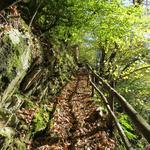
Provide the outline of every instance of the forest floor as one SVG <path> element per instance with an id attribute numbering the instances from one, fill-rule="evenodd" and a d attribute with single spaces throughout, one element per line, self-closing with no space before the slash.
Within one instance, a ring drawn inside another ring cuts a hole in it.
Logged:
<path id="1" fill-rule="evenodd" d="M 91 87 L 86 85 L 90 84 L 89 83 L 87 75 L 83 72 L 80 71 L 77 76 L 66 85 L 63 89 L 60 96 L 58 97 L 58 101 L 56 109 L 52 119 L 53 125 L 51 128 L 50 134 L 46 136 L 42 137 L 37 137 L 35 141 L 32 141 L 32 148 L 30 149 L 37 150 L 115 150 L 115 140 L 110 137 L 109 131 L 106 124 L 107 117 L 100 115 L 99 110 L 98 112 L 98 107 L 92 99 L 91 96 Z"/>

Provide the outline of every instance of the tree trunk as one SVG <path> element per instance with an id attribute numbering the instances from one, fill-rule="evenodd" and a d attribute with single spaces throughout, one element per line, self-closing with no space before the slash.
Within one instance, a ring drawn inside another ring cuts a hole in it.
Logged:
<path id="1" fill-rule="evenodd" d="M 137 4 L 136 3 L 140 5 L 142 4 L 143 0 L 133 0 L 133 4 Z"/>
<path id="2" fill-rule="evenodd" d="M 142 4 L 143 0 L 137 0 L 137 2 L 139 5 Z"/>
<path id="3" fill-rule="evenodd" d="M 105 64 L 104 62 L 106 53 L 105 55 L 105 50 L 102 46 L 101 48 L 102 56 L 100 60 L 100 76 L 103 77 L 104 76 L 104 72 Z"/>

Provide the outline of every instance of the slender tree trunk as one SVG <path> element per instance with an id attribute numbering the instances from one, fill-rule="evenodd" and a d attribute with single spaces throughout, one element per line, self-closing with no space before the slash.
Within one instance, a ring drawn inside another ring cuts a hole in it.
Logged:
<path id="1" fill-rule="evenodd" d="M 103 77 L 104 75 L 104 69 L 105 65 L 104 62 L 106 53 L 105 55 L 105 50 L 102 46 L 101 50 L 102 52 L 102 56 L 100 60 L 100 76 Z"/>
<path id="2" fill-rule="evenodd" d="M 133 4 L 137 4 L 136 3 L 140 5 L 141 5 L 144 0 L 133 0 Z"/>
<path id="3" fill-rule="evenodd" d="M 142 2 L 145 0 L 137 0 L 137 2 L 139 5 L 143 3 Z"/>

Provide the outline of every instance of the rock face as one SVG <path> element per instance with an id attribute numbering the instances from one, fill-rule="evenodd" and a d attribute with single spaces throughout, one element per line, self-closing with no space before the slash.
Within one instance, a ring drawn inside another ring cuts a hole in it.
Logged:
<path id="1" fill-rule="evenodd" d="M 20 18 L 18 21 L 19 25 L 20 24 L 18 29 L 14 27 L 10 24 L 3 24 L 0 28 L 0 81 L 0 128 L 1 126 L 0 132 L 0 136 L 1 136 L 0 140 L 1 146 L 4 141 L 6 142 L 2 148 L 5 149 L 12 141 L 12 136 L 13 138 L 16 134 L 15 129 L 14 127 L 19 123 L 19 121 L 15 113 L 16 110 L 20 108 L 23 103 L 23 99 L 19 98 L 20 97 L 15 94 L 17 93 L 19 94 L 18 88 L 20 84 L 20 83 L 25 76 L 27 71 L 30 67 L 30 65 L 32 61 L 32 49 L 33 45 L 32 36 L 29 30 L 25 26 L 22 20 Z"/>
<path id="2" fill-rule="evenodd" d="M 13 92 L 19 83 L 25 75 L 25 74 L 29 67 L 31 62 L 31 47 L 32 43 L 30 40 L 31 38 L 28 32 L 24 33 L 19 32 L 19 30 L 12 28 L 10 28 L 9 31 L 4 32 L 4 34 L 1 41 L 0 56 L 0 61 L 1 59 L 0 66 L 1 73 L 0 78 L 1 78 L 0 83 L 2 85 L 0 91 L 3 93 L 2 98 L 2 102 L 5 102 L 13 93 Z"/>
<path id="3" fill-rule="evenodd" d="M 74 64 L 73 57 L 67 53 L 62 51 L 58 53 L 58 50 L 46 48 L 41 45 L 39 39 L 33 34 L 29 28 L 20 17 L 13 20 L 10 19 L 6 24 L 0 18 L 0 84 L 0 149 L 9 149 L 9 147 L 14 147 L 17 149 L 26 149 L 25 141 L 29 139 L 31 135 L 47 125 L 49 119 L 43 118 L 45 115 L 49 118 L 49 113 L 51 104 L 52 96 L 57 94 L 60 90 L 61 86 L 67 81 L 69 77 L 72 73 L 72 69 L 76 67 Z M 18 145 L 17 147 L 14 145 Z"/>

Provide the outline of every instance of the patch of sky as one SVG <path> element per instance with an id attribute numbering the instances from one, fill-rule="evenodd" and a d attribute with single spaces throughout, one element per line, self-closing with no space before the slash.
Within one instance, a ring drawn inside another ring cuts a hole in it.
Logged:
<path id="1" fill-rule="evenodd" d="M 123 5 L 128 6 L 129 6 L 133 5 L 133 0 L 123 0 L 121 1 Z M 143 2 L 143 6 L 146 8 L 150 8 L 150 0 L 144 0 Z"/>
<path id="2" fill-rule="evenodd" d="M 126 6 L 129 6 L 133 5 L 133 0 L 122 0 L 122 4 Z"/>

